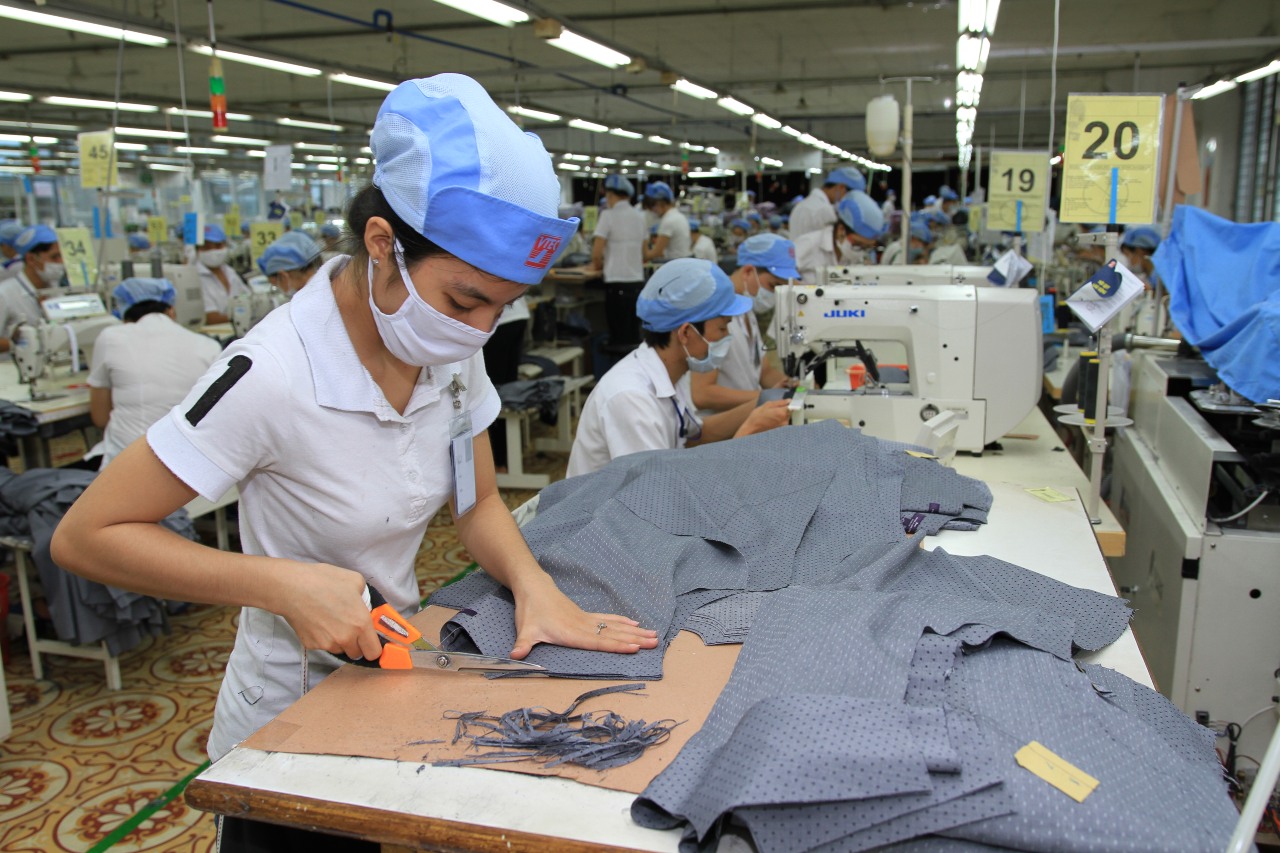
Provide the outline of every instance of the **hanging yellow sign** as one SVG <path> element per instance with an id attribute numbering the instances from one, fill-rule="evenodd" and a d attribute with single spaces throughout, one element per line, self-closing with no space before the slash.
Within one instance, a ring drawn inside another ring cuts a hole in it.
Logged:
<path id="1" fill-rule="evenodd" d="M 93 242 L 89 229 L 81 227 L 55 229 L 66 272 L 67 280 L 72 287 L 86 289 L 92 286 L 96 273 L 96 262 Z"/>
<path id="2" fill-rule="evenodd" d="M 992 230 L 1040 233 L 1044 226 L 1044 215 L 1049 172 L 1047 155 L 1041 151 L 996 150 L 991 153 L 989 177 L 986 227 Z"/>
<path id="3" fill-rule="evenodd" d="M 164 242 L 168 239 L 168 227 L 166 218 L 162 216 L 149 216 L 147 219 L 147 232 L 148 238 L 154 247 Z"/>
<path id="4" fill-rule="evenodd" d="M 241 220 L 238 210 L 234 210 L 223 215 L 223 227 L 229 239 L 233 238 L 240 234 L 241 228 Z"/>
<path id="5" fill-rule="evenodd" d="M 80 133 L 77 137 L 78 141 L 80 168 L 80 183 L 82 188 L 105 188 L 119 184 L 117 154 L 114 148 L 114 134 L 110 131 Z"/>
<path id="6" fill-rule="evenodd" d="M 283 224 L 277 220 L 272 221 L 261 221 L 250 223 L 250 252 L 252 260 L 256 263 L 262 252 L 283 234 Z"/>
<path id="7" fill-rule="evenodd" d="M 296 230 L 302 227 L 304 220 L 302 212 L 297 210 L 289 211 L 289 218 L 292 229 Z"/>
<path id="8" fill-rule="evenodd" d="M 1160 133 L 1164 97 L 1157 95 L 1099 95 L 1071 94 L 1068 98 L 1060 221 L 1080 223 L 1140 224 L 1153 222 L 1155 218 Z"/>

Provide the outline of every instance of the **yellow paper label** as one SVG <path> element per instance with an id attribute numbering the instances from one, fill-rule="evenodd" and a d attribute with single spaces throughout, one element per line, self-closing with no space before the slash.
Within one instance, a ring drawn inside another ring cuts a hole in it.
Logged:
<path id="1" fill-rule="evenodd" d="M 1060 222 L 1140 224 L 1154 222 L 1163 98 L 1158 95 L 1093 95 L 1071 94 L 1068 99 Z"/>
<path id="2" fill-rule="evenodd" d="M 279 220 L 266 222 L 253 222 L 250 226 L 250 248 L 251 258 L 255 263 L 264 250 L 283 234 L 283 225 Z"/>
<path id="3" fill-rule="evenodd" d="M 289 217 L 292 229 L 296 230 L 301 229 L 304 221 L 302 211 L 289 211 Z"/>
<path id="4" fill-rule="evenodd" d="M 327 220 L 327 215 L 325 209 L 321 208 L 317 208 L 313 214 L 313 220 L 316 225 L 322 226 L 326 224 Z"/>
<path id="5" fill-rule="evenodd" d="M 1049 170 L 1048 159 L 1044 152 L 1004 151 L 992 151 L 990 163 L 990 173 L 986 220 L 986 227 L 993 230 L 1037 233 L 1043 230 L 1045 205 Z"/>
<path id="6" fill-rule="evenodd" d="M 114 134 L 110 131 L 78 133 L 78 142 L 80 165 L 80 183 L 82 188 L 105 188 L 118 185 L 118 153 L 114 149 Z"/>
<path id="7" fill-rule="evenodd" d="M 223 227 L 229 239 L 234 237 L 240 234 L 241 226 L 241 219 L 238 211 L 224 213 L 223 220 Z"/>
<path id="8" fill-rule="evenodd" d="M 1050 487 L 1026 488 L 1027 492 L 1040 499 L 1047 502 L 1064 502 L 1073 500 L 1072 496 L 1058 491 Z"/>
<path id="9" fill-rule="evenodd" d="M 584 234 L 589 235 L 593 234 L 599 221 L 600 208 L 596 205 L 589 205 L 584 207 L 582 218 L 582 230 Z"/>
<path id="10" fill-rule="evenodd" d="M 1036 776 L 1069 796 L 1077 802 L 1083 802 L 1099 784 L 1098 780 L 1054 753 L 1038 742 L 1034 741 L 1021 748 L 1014 756 L 1018 764 Z"/>
<path id="11" fill-rule="evenodd" d="M 73 288 L 89 288 L 92 284 L 96 271 L 95 249 L 91 235 L 87 228 L 58 228 L 56 230 L 68 281 Z"/>
<path id="12" fill-rule="evenodd" d="M 938 457 L 934 455 L 918 451 L 910 450 L 906 450 L 907 455 L 917 458 L 928 459 L 937 459 Z"/>
<path id="13" fill-rule="evenodd" d="M 148 238 L 154 247 L 168 240 L 168 224 L 166 218 L 162 216 L 149 216 L 147 220 L 147 232 Z"/>

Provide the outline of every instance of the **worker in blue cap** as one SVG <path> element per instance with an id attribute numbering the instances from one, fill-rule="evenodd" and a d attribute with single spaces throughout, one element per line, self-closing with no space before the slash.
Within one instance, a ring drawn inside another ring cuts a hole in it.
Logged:
<path id="1" fill-rule="evenodd" d="M 1149 225 L 1141 225 L 1127 227 L 1121 237 L 1120 247 L 1125 259 L 1125 266 L 1146 283 L 1154 273 L 1154 266 L 1151 259 L 1161 242 L 1160 232 L 1154 227 Z"/>
<path id="2" fill-rule="evenodd" d="M 226 233 L 221 226 L 211 224 L 204 227 L 202 244 L 198 247 L 195 266 L 199 274 L 204 300 L 207 325 L 229 322 L 229 308 L 231 300 L 240 294 L 250 292 L 250 288 L 228 262 L 229 252 Z"/>
<path id="3" fill-rule="evenodd" d="M 16 276 L 21 269 L 21 262 L 14 244 L 15 238 L 26 228 L 19 220 L 13 219 L 0 220 L 0 281 Z"/>
<path id="4" fill-rule="evenodd" d="M 690 257 L 692 253 L 692 241 L 687 217 L 677 208 L 673 189 L 665 181 L 652 181 L 645 187 L 645 201 L 651 211 L 658 217 L 657 232 L 644 251 L 644 261 L 666 261 Z"/>
<path id="5" fill-rule="evenodd" d="M 780 369 L 765 358 L 765 345 L 756 315 L 771 313 L 775 304 L 774 289 L 780 285 L 799 281 L 794 243 L 770 232 L 749 237 L 737 248 L 737 269 L 729 276 L 736 294 L 752 299 L 753 310 L 732 317 L 729 322 L 729 348 L 724 360 L 715 370 L 690 374 L 690 389 L 693 402 L 701 410 L 726 411 L 745 403 L 757 400 L 762 389 L 783 387 L 793 384 Z"/>
<path id="6" fill-rule="evenodd" d="M 36 224 L 23 229 L 13 237 L 13 248 L 21 261 L 17 274 L 0 283 L 0 352 L 9 352 L 11 335 L 15 325 L 24 322 L 36 324 L 46 319 L 41 302 L 63 282 L 66 272 L 56 232 L 45 224 Z"/>
<path id="7" fill-rule="evenodd" d="M 331 222 L 327 222 L 320 226 L 318 233 L 321 245 L 321 255 L 322 261 L 327 261 L 341 252 L 342 230 L 338 225 Z"/>
<path id="8" fill-rule="evenodd" d="M 921 214 L 918 212 L 911 217 L 908 248 L 904 254 L 901 240 L 894 240 L 887 245 L 880 259 L 881 265 L 899 265 L 921 263 L 929 261 L 930 249 L 936 241 L 936 237 Z"/>
<path id="9" fill-rule="evenodd" d="M 731 318 L 751 311 L 752 299 L 737 294 L 727 274 L 710 261 L 688 258 L 664 263 L 648 280 L 637 303 L 637 312 L 646 334 L 644 343 L 613 366 L 600 380 L 583 409 L 565 475 L 570 477 L 594 472 L 620 456 L 648 450 L 673 449 L 761 432 L 785 424 L 789 416 L 785 399 L 756 407 L 754 399 L 727 411 L 700 418 L 681 381 L 686 374 L 718 370 L 732 344 L 728 333 Z"/>
<path id="10" fill-rule="evenodd" d="M 866 177 L 854 167 L 840 167 L 830 172 L 826 177 L 822 186 L 811 191 L 809 195 L 791 210 L 789 228 L 791 239 L 796 240 L 804 234 L 822 230 L 834 224 L 837 219 L 835 206 L 850 192 L 866 192 Z"/>
<path id="11" fill-rule="evenodd" d="M 711 237 L 702 231 L 702 220 L 693 217 L 689 219 L 692 241 L 693 239 L 692 257 L 717 263 L 719 259 L 715 244 Z"/>
<path id="12" fill-rule="evenodd" d="M 881 208 L 865 192 L 851 191 L 836 205 L 837 219 L 832 225 L 820 231 L 812 231 L 794 238 L 798 270 L 805 281 L 818 282 L 818 269 L 826 266 L 866 264 L 870 262 L 869 252 L 874 249 L 885 232 L 885 223 Z"/>
<path id="13" fill-rule="evenodd" d="M 938 206 L 941 212 L 946 215 L 949 224 L 952 216 L 959 209 L 960 201 L 959 195 L 951 186 L 944 185 L 939 189 L 938 196 Z"/>
<path id="14" fill-rule="evenodd" d="M 342 665 L 336 654 L 375 660 L 382 650 L 366 604 L 371 587 L 406 617 L 419 609 L 420 593 L 413 566 L 431 518 L 449 503 L 462 547 L 515 598 L 513 658 L 524 658 L 539 642 L 625 654 L 657 646 L 657 636 L 623 615 L 585 612 L 560 591 L 530 552 L 498 490 L 486 431 L 502 405 L 484 370 L 481 350 L 508 304 L 539 284 L 578 225 L 557 217 L 560 188 L 552 160 L 537 137 L 518 128 L 477 81 L 449 73 L 402 82 L 383 101 L 369 138 L 375 164 L 372 183 L 354 195 L 345 216 L 354 254 L 333 258 L 295 297 L 230 346 L 181 402 L 103 470 L 63 519 L 51 545 L 58 565 L 106 583 L 180 600 L 244 606 L 214 715 L 208 750 L 215 760 L 298 699 L 304 690 Z M 180 539 L 151 523 L 200 494 L 214 499 L 238 484 L 242 555 L 222 552 Z M 275 829 L 229 817 L 221 823 L 222 850 L 320 849 L 306 840 L 280 839 Z"/>
<path id="15" fill-rule="evenodd" d="M 145 433 L 148 427 L 184 399 L 198 380 L 220 356 L 223 348 L 213 338 L 187 330 L 177 323 L 174 310 L 176 295 L 173 284 L 165 278 L 127 278 L 113 289 L 113 313 L 125 323 L 104 329 L 96 339 L 87 383 L 90 387 L 90 415 L 95 425 L 104 432 L 100 447 L 102 468 Z"/>
<path id="16" fill-rule="evenodd" d="M 320 267 L 322 250 L 320 244 L 301 231 L 292 231 L 277 239 L 262 252 L 258 260 L 258 266 L 270 283 L 287 295 L 291 296 L 303 288 Z"/>

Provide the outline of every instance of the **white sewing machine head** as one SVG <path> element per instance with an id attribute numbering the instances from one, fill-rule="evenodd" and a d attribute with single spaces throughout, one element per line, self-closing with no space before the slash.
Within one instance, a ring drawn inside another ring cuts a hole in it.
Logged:
<path id="1" fill-rule="evenodd" d="M 32 399 L 38 399 L 35 385 L 55 363 L 69 363 L 71 373 L 88 368 L 92 361 L 93 347 L 103 329 L 120 324 L 119 320 L 107 312 L 100 297 L 94 293 L 50 297 L 41 305 L 48 319 L 37 324 L 21 323 L 14 328 L 12 335 L 12 352 L 21 380 L 32 384 Z"/>
<path id="2" fill-rule="evenodd" d="M 991 266 L 942 264 L 934 265 L 841 265 L 822 267 L 817 270 L 816 281 L 804 283 L 821 285 L 852 284 L 905 285 L 921 285 L 966 284 L 978 286 L 990 286 L 988 276 L 992 270 Z"/>
<path id="3" fill-rule="evenodd" d="M 923 423 L 946 410 L 961 416 L 955 447 L 974 452 L 1008 432 L 1037 404 L 1042 388 L 1042 342 L 1037 292 L 1029 289 L 1008 289 L 955 284 L 905 285 L 837 284 L 820 286 L 787 285 L 777 288 L 777 344 L 784 371 L 803 382 L 792 404 L 796 423 L 837 417 L 873 436 L 902 441 L 916 441 Z M 831 361 L 825 389 L 812 389 L 812 369 L 821 362 L 843 357 L 861 360 L 866 380 L 855 390 L 843 367 Z"/>
<path id="4" fill-rule="evenodd" d="M 236 337 L 243 337 L 273 310 L 288 301 L 289 296 L 274 286 L 250 283 L 250 292 L 238 294 L 230 300 L 229 317 Z"/>

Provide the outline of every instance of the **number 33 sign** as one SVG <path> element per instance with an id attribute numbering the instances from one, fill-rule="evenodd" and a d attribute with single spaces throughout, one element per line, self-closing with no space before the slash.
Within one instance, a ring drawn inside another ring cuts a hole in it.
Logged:
<path id="1" fill-rule="evenodd" d="M 1060 220 L 1064 222 L 1143 224 L 1154 222 L 1163 98 L 1158 95 L 1097 95 L 1071 94 L 1068 98 L 1061 213 Z"/>

